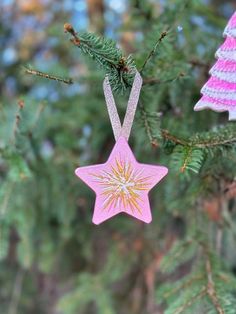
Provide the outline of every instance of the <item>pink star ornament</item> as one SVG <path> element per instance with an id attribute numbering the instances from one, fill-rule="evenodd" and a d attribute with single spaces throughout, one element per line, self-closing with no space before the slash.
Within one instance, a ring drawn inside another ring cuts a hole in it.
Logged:
<path id="1" fill-rule="evenodd" d="M 168 170 L 165 166 L 148 165 L 137 162 L 128 144 L 127 140 L 123 137 L 119 137 L 107 161 L 103 164 L 101 164 L 77 168 L 75 174 L 87 184 L 96 194 L 96 198 L 94 212 L 92 220 L 94 224 L 99 224 L 120 213 L 125 213 L 138 219 L 146 223 L 151 223 L 152 217 L 148 195 L 149 191 L 167 175 Z"/>

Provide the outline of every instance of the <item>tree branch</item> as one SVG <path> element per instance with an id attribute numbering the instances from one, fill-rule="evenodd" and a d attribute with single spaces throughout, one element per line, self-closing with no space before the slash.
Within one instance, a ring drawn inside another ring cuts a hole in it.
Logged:
<path id="1" fill-rule="evenodd" d="M 219 140 L 217 141 L 201 142 L 192 144 L 194 145 L 194 147 L 201 148 L 215 147 L 218 146 L 230 145 L 234 143 L 236 143 L 236 136 L 228 139 Z"/>
<path id="2" fill-rule="evenodd" d="M 143 85 L 151 85 L 160 84 L 171 83 L 175 81 L 181 77 L 184 77 L 185 75 L 186 74 L 182 72 L 181 71 L 178 75 L 170 79 L 166 80 L 163 81 L 157 78 L 147 78 L 143 80 Z"/>
<path id="3" fill-rule="evenodd" d="M 236 143 L 236 134 L 234 135 L 233 133 L 232 137 L 226 138 L 219 138 L 218 140 L 216 139 L 213 140 L 210 138 L 204 141 L 200 140 L 192 140 L 191 138 L 187 140 L 185 140 L 176 136 L 172 134 L 167 130 L 166 129 L 162 129 L 161 131 L 162 137 L 163 139 L 172 141 L 175 145 L 190 146 L 196 148 L 213 148 L 218 146 L 231 145 L 235 143 Z"/>
<path id="4" fill-rule="evenodd" d="M 206 266 L 207 280 L 207 294 L 211 300 L 215 308 L 219 314 L 225 314 L 225 312 L 221 306 L 219 302 L 215 288 L 215 284 L 214 284 L 212 272 L 212 268 L 208 252 L 206 252 L 206 263 L 205 268 Z"/>
<path id="5" fill-rule="evenodd" d="M 196 295 L 192 297 L 192 299 L 187 302 L 176 310 L 173 314 L 179 314 L 184 313 L 185 310 L 193 305 L 197 300 L 202 298 L 203 297 L 207 294 L 206 288 L 205 287 L 201 289 L 199 293 L 196 294 Z"/>
<path id="6" fill-rule="evenodd" d="M 13 290 L 11 302 L 9 308 L 8 314 L 17 314 L 18 310 L 18 305 L 21 293 L 23 280 L 24 278 L 25 273 L 24 270 L 21 269 L 17 272 L 14 285 Z"/>
<path id="7" fill-rule="evenodd" d="M 11 140 L 12 144 L 15 145 L 17 133 L 18 133 L 19 126 L 21 118 L 21 112 L 23 109 L 25 104 L 23 100 L 19 99 L 17 105 L 18 103 L 18 108 L 15 118 Z"/>
<path id="8" fill-rule="evenodd" d="M 169 291 L 164 294 L 164 298 L 167 298 L 171 296 L 171 295 L 176 293 L 182 290 L 187 288 L 193 284 L 194 283 L 203 279 L 205 278 L 201 275 L 196 276 L 198 275 L 195 276 L 191 278 L 187 281 L 180 285 L 180 286 L 175 288 L 170 291 Z"/>
<path id="9" fill-rule="evenodd" d="M 161 131 L 162 138 L 166 140 L 169 140 L 173 142 L 177 145 L 178 144 L 184 146 L 189 145 L 188 141 L 185 140 L 177 137 L 177 136 L 170 134 L 169 130 L 163 129 Z"/>
<path id="10" fill-rule="evenodd" d="M 72 36 L 71 41 L 74 45 L 80 49 L 84 54 L 89 56 L 100 66 L 105 70 L 114 91 L 123 91 L 128 88 L 132 86 L 135 71 L 135 67 L 134 62 L 131 56 L 125 58 L 121 50 L 117 48 L 116 44 L 113 40 L 102 37 L 97 36 L 92 33 L 77 33 L 74 29 L 71 24 L 67 23 L 64 26 L 64 31 Z"/>
<path id="11" fill-rule="evenodd" d="M 150 142 L 154 148 L 158 146 L 157 138 L 158 137 L 153 134 L 152 128 L 150 124 L 150 122 L 148 118 L 148 115 L 145 109 L 143 104 L 140 101 L 139 105 L 141 114 L 142 121 L 143 119 L 144 127 L 145 129 Z"/>
<path id="12" fill-rule="evenodd" d="M 165 37 L 167 36 L 168 32 L 169 31 L 163 31 L 157 41 L 153 48 L 148 55 L 143 64 L 140 70 L 140 73 L 142 73 L 147 64 L 154 55 L 157 49 L 162 42 Z"/>
<path id="13" fill-rule="evenodd" d="M 45 78 L 50 80 L 54 80 L 60 82 L 62 82 L 66 84 L 73 84 L 73 80 L 70 78 L 65 78 L 51 74 L 43 72 L 33 69 L 29 67 L 25 67 L 25 73 L 28 74 Z"/>

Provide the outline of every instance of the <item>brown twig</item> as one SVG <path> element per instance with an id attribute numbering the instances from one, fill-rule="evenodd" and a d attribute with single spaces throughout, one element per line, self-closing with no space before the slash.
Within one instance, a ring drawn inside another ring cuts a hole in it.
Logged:
<path id="1" fill-rule="evenodd" d="M 185 172 L 190 161 L 191 161 L 193 148 L 191 147 L 187 147 L 187 149 L 184 159 L 183 164 L 180 169 L 180 170 L 183 174 Z"/>
<path id="2" fill-rule="evenodd" d="M 215 308 L 219 314 L 225 314 L 225 312 L 221 306 L 219 302 L 215 288 L 215 284 L 214 284 L 212 272 L 212 268 L 209 256 L 207 251 L 206 256 L 206 263 L 205 268 L 206 266 L 207 280 L 207 294 L 211 300 Z"/>
<path id="3" fill-rule="evenodd" d="M 172 78 L 167 80 L 163 80 L 163 81 L 157 78 L 147 78 L 143 80 L 143 85 L 151 85 L 160 84 L 171 83 L 175 81 L 181 77 L 184 77 L 185 75 L 186 74 L 182 72 L 181 71 L 178 75 Z"/>
<path id="4" fill-rule="evenodd" d="M 175 144 L 179 144 L 180 145 L 185 146 L 189 145 L 189 142 L 183 139 L 181 139 L 179 138 L 174 135 L 170 134 L 171 133 L 167 130 L 166 129 L 162 129 L 161 132 L 163 138 L 167 140 L 169 140 L 175 143 Z"/>
<path id="5" fill-rule="evenodd" d="M 24 277 L 25 273 L 24 270 L 21 269 L 17 272 L 16 276 L 13 290 L 11 302 L 9 308 L 8 314 L 16 314 L 18 311 L 18 306 L 20 298 L 22 287 Z"/>
<path id="6" fill-rule="evenodd" d="M 152 129 L 150 125 L 150 123 L 148 119 L 146 110 L 145 110 L 144 106 L 140 101 L 139 107 L 140 105 L 141 116 L 143 120 L 145 129 L 150 142 L 153 147 L 158 147 L 158 143 L 157 138 L 153 134 Z"/>
<path id="7" fill-rule="evenodd" d="M 59 81 L 57 82 L 62 82 L 69 85 L 73 84 L 73 80 L 70 78 L 65 78 L 51 74 L 39 71 L 31 68 L 27 68 L 26 66 L 25 70 L 25 73 L 28 74 L 37 76 L 52 80 Z"/>
<path id="8" fill-rule="evenodd" d="M 77 46 L 81 45 L 80 44 L 80 39 L 78 37 L 76 32 L 73 27 L 70 23 L 65 23 L 64 26 L 64 32 L 66 33 L 70 33 L 72 35 L 73 39 L 71 41 Z"/>
<path id="9" fill-rule="evenodd" d="M 194 143 L 193 144 L 194 147 L 201 148 L 214 147 L 224 145 L 235 143 L 236 143 L 236 137 L 232 137 L 234 138 L 225 139 L 217 141 L 208 142 L 204 142 Z"/>
<path id="10" fill-rule="evenodd" d="M 205 278 L 201 275 L 197 275 L 199 276 L 195 276 L 191 278 L 187 281 L 178 287 L 175 288 L 170 291 L 169 291 L 164 294 L 164 298 L 169 298 L 171 295 L 176 293 L 177 292 L 187 288 L 197 281 L 199 281 Z"/>
<path id="11" fill-rule="evenodd" d="M 13 127 L 13 131 L 11 141 L 13 144 L 14 145 L 16 140 L 16 136 L 18 131 L 21 117 L 20 114 L 22 110 L 24 107 L 24 101 L 20 99 L 18 102 L 18 109 L 16 114 L 14 123 Z"/>
<path id="12" fill-rule="evenodd" d="M 168 32 L 169 31 L 163 31 L 157 41 L 153 48 L 148 55 L 143 64 L 140 70 L 140 72 L 141 74 L 147 64 L 153 56 L 155 53 L 158 47 L 162 42 L 165 37 L 167 36 Z"/>
<path id="13" fill-rule="evenodd" d="M 47 103 L 40 103 L 38 107 L 37 108 L 36 114 L 35 115 L 34 122 L 31 126 L 28 131 L 28 135 L 32 136 L 33 130 L 36 128 L 38 121 L 39 120 L 41 115 L 45 108 L 46 104 Z"/>
<path id="14" fill-rule="evenodd" d="M 203 242 L 199 241 L 200 246 L 202 247 L 203 253 L 205 257 L 206 261 L 205 262 L 205 268 L 207 280 L 206 287 L 206 293 L 209 297 L 216 310 L 218 314 L 225 314 L 225 312 L 222 307 L 219 301 L 216 290 L 215 285 L 213 278 L 212 266 L 210 258 L 210 254 L 208 246 Z"/>
<path id="15" fill-rule="evenodd" d="M 235 143 L 236 143 L 236 137 L 229 138 L 216 141 L 209 141 L 195 142 L 188 140 L 186 140 L 179 138 L 176 136 L 172 134 L 167 130 L 166 129 L 162 129 L 161 132 L 163 139 L 169 140 L 176 144 L 176 145 L 189 146 L 197 148 L 208 148 L 225 145 L 229 145 Z"/>
<path id="16" fill-rule="evenodd" d="M 1 226 L 1 220 L 3 220 L 5 216 L 8 206 L 9 202 L 12 192 L 13 186 L 14 186 L 14 182 L 10 182 L 6 183 L 7 185 L 7 187 L 4 193 L 3 199 L 1 200 L 0 213 L 0 228 Z"/>
<path id="17" fill-rule="evenodd" d="M 200 67 L 207 68 L 207 70 L 210 66 L 209 64 L 197 59 L 191 59 L 190 61 L 189 59 L 189 64 L 190 64 L 195 67 Z"/>
<path id="18" fill-rule="evenodd" d="M 169 260 L 165 262 L 164 267 L 162 268 L 167 269 L 168 269 L 169 265 L 173 263 L 174 260 L 176 260 L 184 253 L 185 249 L 189 247 L 189 245 L 193 244 L 193 240 L 191 239 L 187 239 L 189 240 L 185 241 L 178 251 L 173 254 Z"/>
<path id="19" fill-rule="evenodd" d="M 125 72 L 129 72 L 129 68 L 127 66 L 126 59 L 123 57 L 117 62 L 107 57 L 107 55 L 97 50 L 96 52 L 95 50 L 88 41 L 78 37 L 78 34 L 70 23 L 65 23 L 64 26 L 64 32 L 67 33 L 71 33 L 69 34 L 73 37 L 69 40 L 76 46 L 80 48 L 83 43 L 83 46 L 88 48 L 91 52 L 95 53 L 103 58 L 108 63 L 119 71 Z"/>
<path id="20" fill-rule="evenodd" d="M 179 314 L 184 313 L 186 309 L 192 306 L 197 300 L 202 298 L 203 297 L 207 294 L 206 288 L 205 287 L 201 289 L 199 293 L 198 293 L 194 296 L 190 300 L 180 307 L 178 308 L 177 309 L 174 313 L 175 314 Z"/>

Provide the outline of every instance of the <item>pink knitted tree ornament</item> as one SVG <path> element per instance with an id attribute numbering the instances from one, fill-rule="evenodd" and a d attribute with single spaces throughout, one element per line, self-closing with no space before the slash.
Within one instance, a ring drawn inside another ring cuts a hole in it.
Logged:
<path id="1" fill-rule="evenodd" d="M 206 83 L 201 90 L 202 97 L 195 106 L 193 110 L 198 111 L 205 109 L 211 109 L 218 112 L 229 111 L 229 120 L 236 120 L 236 11 L 228 23 L 225 29 L 223 34 L 226 39 L 222 46 L 217 50 L 216 55 L 217 61 L 211 69 L 209 73 L 210 73 L 211 77 Z"/>

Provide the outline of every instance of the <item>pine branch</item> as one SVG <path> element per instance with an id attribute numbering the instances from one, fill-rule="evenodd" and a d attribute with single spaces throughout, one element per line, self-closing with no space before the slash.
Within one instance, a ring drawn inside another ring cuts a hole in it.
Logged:
<path id="1" fill-rule="evenodd" d="M 219 314 L 225 314 L 225 313 L 219 302 L 219 299 L 216 292 L 215 285 L 214 280 L 213 282 L 212 266 L 210 260 L 209 255 L 206 251 L 206 264 L 207 282 L 207 294 L 211 300 L 216 310 Z"/>
<path id="2" fill-rule="evenodd" d="M 198 173 L 202 165 L 202 163 L 204 159 L 204 151 L 191 146 L 183 146 L 177 145 L 179 146 L 176 146 L 173 152 L 172 160 L 172 164 L 174 164 L 177 169 L 182 173 L 188 173 L 189 170 L 194 171 L 192 172 Z"/>
<path id="3" fill-rule="evenodd" d="M 1 227 L 1 223 L 3 220 L 7 211 L 8 206 L 11 196 L 14 185 L 14 182 L 6 182 L 4 187 L 2 184 L 1 188 L 3 191 L 3 193 L 1 189 L 0 199 L 1 201 L 0 210 L 0 229 Z M 2 194 L 4 195 L 1 195 Z"/>
<path id="4" fill-rule="evenodd" d="M 157 49 L 162 42 L 165 37 L 167 36 L 168 32 L 169 31 L 163 31 L 157 41 L 153 48 L 148 55 L 143 64 L 140 70 L 140 72 L 141 74 L 148 63 L 152 58 L 155 54 L 157 50 Z"/>
<path id="5" fill-rule="evenodd" d="M 94 59 L 97 64 L 105 70 L 108 77 L 113 90 L 122 92 L 128 88 L 132 86 L 133 79 L 135 71 L 134 60 L 129 55 L 126 59 L 123 55 L 120 49 L 116 47 L 116 44 L 113 40 L 102 37 L 97 36 L 91 33 L 81 33 L 76 32 L 71 24 L 67 23 L 64 26 L 64 31 L 72 36 L 71 41 L 74 45 L 80 49 L 82 53 L 89 56 Z"/>
<path id="6" fill-rule="evenodd" d="M 33 69 L 31 67 L 27 66 L 27 68 L 25 65 L 25 73 L 31 75 L 37 76 L 51 80 L 53 80 L 64 83 L 69 85 L 73 84 L 73 80 L 70 78 L 64 78 L 60 76 L 57 76 L 53 74 L 50 74 Z"/>
<path id="7" fill-rule="evenodd" d="M 25 271 L 21 269 L 19 269 L 16 275 L 16 276 L 13 289 L 11 302 L 10 303 L 8 314 L 17 314 L 18 310 L 18 306 L 21 295 L 22 287 L 23 282 L 25 274 Z"/>
<path id="8" fill-rule="evenodd" d="M 171 267 L 171 271 L 174 273 L 179 266 L 180 268 L 179 257 L 175 254 L 180 252 L 181 257 L 182 256 L 188 257 L 188 261 L 192 264 L 192 270 L 190 274 L 186 275 L 184 279 L 181 279 L 174 283 L 165 283 L 159 290 L 160 296 L 166 300 L 169 305 L 168 309 L 168 313 L 175 314 L 185 313 L 187 309 L 198 303 L 200 304 L 200 300 L 204 297 L 208 297 L 211 302 L 211 305 L 218 314 L 227 314 L 226 310 L 230 303 L 230 295 L 234 289 L 235 285 L 235 280 L 229 275 L 221 274 L 218 256 L 210 254 L 210 249 L 203 235 L 202 239 L 200 234 L 195 234 L 193 240 L 193 241 L 175 243 L 170 251 L 163 259 L 161 263 L 161 268 L 163 271 L 168 262 L 172 262 L 175 267 Z M 195 248 L 195 253 L 198 253 L 198 258 L 192 259 L 188 252 L 189 248 L 187 247 L 192 244 L 190 243 L 198 245 Z M 179 262 L 175 262 L 176 258 Z M 186 258 L 183 259 L 187 262 Z"/>
<path id="9" fill-rule="evenodd" d="M 9 231 L 10 229 L 8 225 L 2 221 L 0 221 L 0 261 L 2 260 L 7 256 L 9 247 Z"/>
<path id="10" fill-rule="evenodd" d="M 33 132 L 37 125 L 42 113 L 43 113 L 44 110 L 46 106 L 46 103 L 44 102 L 40 103 L 39 104 L 36 111 L 33 123 L 27 132 L 27 136 L 32 137 Z"/>
<path id="11" fill-rule="evenodd" d="M 190 64 L 194 67 L 200 67 L 205 68 L 208 72 L 209 67 L 210 69 L 210 64 L 208 63 L 206 63 L 201 60 L 199 60 L 195 58 L 194 58 L 190 60 L 189 59 L 189 64 Z"/>
<path id="12" fill-rule="evenodd" d="M 174 143 L 175 145 L 190 146 L 197 148 L 213 148 L 219 146 L 225 146 L 232 145 L 236 143 L 236 133 L 235 126 L 227 126 L 223 128 L 222 127 L 217 130 L 206 132 L 198 133 L 192 137 L 186 140 L 178 137 L 170 133 L 168 130 L 164 129 L 161 130 L 162 137 L 164 140 L 168 140 Z"/>
<path id="13" fill-rule="evenodd" d="M 213 148 L 219 146 L 224 146 L 231 145 L 235 143 L 236 143 L 236 136 L 231 137 L 233 138 L 226 139 L 207 142 L 207 141 L 200 143 L 202 142 L 198 143 L 194 143 L 193 145 L 198 148 Z"/>
<path id="14" fill-rule="evenodd" d="M 23 100 L 19 100 L 18 103 L 18 108 L 15 118 L 11 140 L 12 144 L 15 145 L 17 133 L 18 133 L 19 126 L 21 118 L 21 111 L 23 110 L 24 106 L 25 105 Z"/>
<path id="15" fill-rule="evenodd" d="M 174 76 L 174 77 L 167 80 L 163 80 L 163 81 L 157 78 L 147 78 L 143 80 L 143 85 L 150 85 L 150 86 L 158 84 L 165 84 L 174 82 L 180 78 L 184 77 L 185 75 L 185 73 L 181 72 L 176 76 Z"/>
<path id="16" fill-rule="evenodd" d="M 178 308 L 175 312 L 172 313 L 175 314 L 180 314 L 186 312 L 184 311 L 190 307 L 200 299 L 201 299 L 206 295 L 206 291 L 207 292 L 205 287 L 202 288 L 202 289 L 189 300 L 184 304 Z"/>
<path id="17" fill-rule="evenodd" d="M 196 250 L 196 246 L 197 244 L 195 240 L 190 238 L 191 239 L 187 239 L 184 241 L 177 241 L 172 247 L 166 256 L 164 256 L 162 260 L 160 265 L 161 269 L 164 273 L 169 273 L 173 271 L 175 269 L 180 266 L 185 262 L 192 258 L 195 254 Z"/>
<path id="18" fill-rule="evenodd" d="M 156 135 L 153 131 L 153 126 L 152 128 L 153 120 L 149 118 L 154 118 L 150 113 L 148 113 L 144 106 L 140 101 L 139 103 L 139 107 L 141 115 L 141 119 L 143 120 L 144 127 L 146 131 L 146 133 L 150 142 L 153 147 L 157 147 L 158 145 L 159 132 L 157 130 Z M 158 113 L 155 113 L 155 122 L 158 118 L 158 125 L 159 123 L 159 117 Z M 159 130 L 159 129 L 156 125 L 155 129 Z"/>
<path id="19" fill-rule="evenodd" d="M 200 281 L 204 278 L 203 275 L 197 275 L 192 277 L 188 280 L 184 282 L 179 286 L 172 289 L 173 290 L 168 291 L 163 295 L 165 299 L 169 298 L 172 295 L 178 293 L 178 292 L 183 290 L 184 289 L 190 288 L 196 281 Z"/>
<path id="20" fill-rule="evenodd" d="M 166 129 L 162 129 L 161 132 L 162 137 L 165 141 L 166 140 L 173 142 L 176 145 L 180 145 L 184 146 L 188 145 L 188 141 L 187 141 L 172 134 L 167 130 Z"/>

